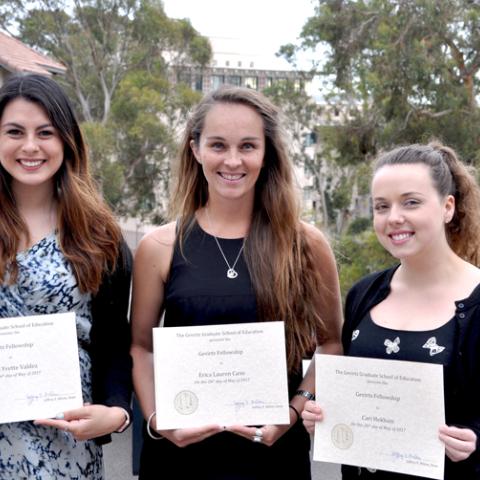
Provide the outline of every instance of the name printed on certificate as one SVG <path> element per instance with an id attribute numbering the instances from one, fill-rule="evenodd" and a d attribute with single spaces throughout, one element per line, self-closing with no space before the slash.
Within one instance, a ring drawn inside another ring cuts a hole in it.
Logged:
<path id="1" fill-rule="evenodd" d="M 315 358 L 316 384 L 316 400 L 324 411 L 324 420 L 317 423 L 315 428 L 313 460 L 331 462 L 402 473 L 443 480 L 445 453 L 444 444 L 438 439 L 438 428 L 445 423 L 443 381 L 443 367 L 437 364 L 317 354 Z"/>
<path id="2" fill-rule="evenodd" d="M 0 413 L 0 423 L 7 423 L 54 417 L 59 412 L 83 406 L 75 316 L 74 312 L 57 314 L 8 318 L 0 318 Z"/>
<path id="3" fill-rule="evenodd" d="M 156 415 L 157 429 L 183 428 L 213 424 L 226 425 L 289 424 L 288 390 L 284 322 L 262 322 L 256 323 L 187 327 L 153 328 Z"/>

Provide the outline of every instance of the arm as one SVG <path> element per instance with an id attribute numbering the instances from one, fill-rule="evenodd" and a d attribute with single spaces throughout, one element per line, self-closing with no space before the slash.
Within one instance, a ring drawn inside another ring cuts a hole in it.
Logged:
<path id="1" fill-rule="evenodd" d="M 174 235 L 170 239 L 168 226 L 164 226 L 145 236 L 139 244 L 135 257 L 133 276 L 132 307 L 132 340 L 131 353 L 133 360 L 133 379 L 135 392 L 145 419 L 155 410 L 154 396 L 153 347 L 152 329 L 158 326 L 163 309 L 164 287 L 168 273 L 173 250 Z"/>
<path id="2" fill-rule="evenodd" d="M 335 259 L 332 250 L 323 235 L 317 230 L 310 226 L 305 227 L 310 232 L 311 244 L 315 256 L 320 259 L 325 286 L 324 291 L 319 297 L 319 310 L 322 314 L 322 318 L 325 324 L 327 335 L 322 337 L 317 333 L 317 346 L 316 353 L 339 355 L 343 353 L 341 341 L 342 315 L 341 299 L 339 282 Z M 323 417 L 322 411 L 318 404 L 311 400 L 296 396 L 290 403 L 299 409 L 305 427 L 309 433 L 313 433 L 315 421 L 320 421 Z M 315 358 L 314 356 L 299 389 L 315 393 Z"/>
<path id="3" fill-rule="evenodd" d="M 91 335 L 93 402 L 109 406 L 115 406 L 123 408 L 130 414 L 130 406 L 132 387 L 132 362 L 129 351 L 131 342 L 130 327 L 128 318 L 132 267 L 132 258 L 131 253 L 125 243 L 123 243 L 115 271 L 104 279 L 98 292 L 92 300 L 92 311 L 93 321 Z"/>
<path id="4" fill-rule="evenodd" d="M 308 244 L 312 251 L 313 258 L 318 259 L 317 266 L 321 271 L 324 287 L 317 297 L 317 308 L 324 323 L 326 333 L 322 333 L 323 329 L 317 328 L 317 352 L 329 354 L 342 354 L 342 349 L 340 338 L 342 315 L 339 283 L 335 260 L 331 249 L 323 234 L 317 229 L 307 224 L 303 224 Z M 290 401 L 290 425 L 269 425 L 262 427 L 264 444 L 271 445 L 298 421 L 297 412 L 301 415 L 307 398 L 295 394 Z M 313 358 L 307 371 L 298 389 L 315 393 L 315 371 Z M 255 429 L 251 427 L 235 426 L 228 429 L 251 440 L 255 434 Z"/>
<path id="5" fill-rule="evenodd" d="M 175 239 L 175 223 L 171 223 L 157 229 L 143 239 L 139 246 L 135 257 L 133 281 L 132 310 L 132 341 L 131 354 L 133 358 L 133 376 L 135 391 L 143 414 L 146 419 L 155 411 L 154 374 L 153 367 L 153 345 L 152 328 L 157 327 L 163 310 L 165 284 L 169 273 Z M 213 434 L 221 431 L 221 426 L 214 425 L 204 427 L 188 429 L 167 430 L 158 432 L 164 437 L 179 446 L 183 446 L 200 441 Z"/>
<path id="6" fill-rule="evenodd" d="M 91 344 L 93 405 L 89 405 L 60 414 L 56 420 L 41 420 L 37 423 L 70 431 L 79 440 L 97 438 L 97 443 L 107 443 L 110 439 L 108 434 L 127 426 L 126 418 L 131 416 L 130 405 L 132 387 L 131 372 L 132 365 L 129 353 L 130 343 L 130 329 L 128 321 L 128 313 L 131 271 L 131 253 L 124 242 L 120 246 L 120 253 L 115 270 L 105 276 L 96 295 L 92 299 L 92 313 Z"/>
<path id="7" fill-rule="evenodd" d="M 439 437 L 445 444 L 446 454 L 451 461 L 456 462 L 467 460 L 474 466 L 476 472 L 480 472 L 480 337 L 480 320 L 477 306 L 469 316 L 469 320 L 460 334 L 461 342 L 454 382 L 455 384 L 450 386 L 451 391 L 456 391 L 447 418 L 450 424 L 441 426 L 439 430 Z"/>

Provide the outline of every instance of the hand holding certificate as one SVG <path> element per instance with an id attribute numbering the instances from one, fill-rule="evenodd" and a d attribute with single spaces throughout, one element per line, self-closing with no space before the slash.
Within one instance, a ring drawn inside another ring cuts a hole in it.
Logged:
<path id="1" fill-rule="evenodd" d="M 59 412 L 83 406 L 75 318 L 74 312 L 61 314 L 7 318 L 2 318 L 0 324 L 0 388 L 2 393 L 0 397 L 0 423 L 6 423 L 53 417 Z"/>
<path id="2" fill-rule="evenodd" d="M 438 479 L 443 479 L 445 449 L 438 437 L 438 428 L 445 423 L 442 366 L 433 364 L 328 355 L 315 355 L 317 400 L 324 412 L 324 420 L 315 424 L 315 430 L 313 459 L 319 461 L 325 461 L 385 470 Z"/>
<path id="3" fill-rule="evenodd" d="M 154 351 L 156 426 L 158 430 L 192 427 L 213 424 L 228 425 L 241 424 L 246 425 L 289 424 L 288 392 L 284 329 L 283 322 L 252 323 L 195 327 L 154 328 Z"/>

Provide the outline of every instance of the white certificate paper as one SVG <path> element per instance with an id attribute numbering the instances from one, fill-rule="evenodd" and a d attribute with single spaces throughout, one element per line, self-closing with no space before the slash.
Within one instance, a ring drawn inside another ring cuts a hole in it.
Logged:
<path id="1" fill-rule="evenodd" d="M 54 417 L 57 413 L 83 406 L 75 318 L 75 313 L 58 314 L 9 318 L 0 318 L 0 423 L 6 423 Z"/>
<path id="2" fill-rule="evenodd" d="M 443 366 L 434 364 L 316 354 L 315 359 L 317 401 L 324 409 L 324 420 L 315 425 L 313 460 L 332 462 L 403 473 L 437 479 L 444 479 L 444 445 L 438 438 L 438 428 L 445 423 L 443 384 Z"/>
<path id="3" fill-rule="evenodd" d="M 188 327 L 153 328 L 156 417 L 156 429 L 171 429 L 217 424 L 226 425 L 238 425 L 289 424 L 288 393 L 284 322 L 262 322 L 237 324 Z"/>

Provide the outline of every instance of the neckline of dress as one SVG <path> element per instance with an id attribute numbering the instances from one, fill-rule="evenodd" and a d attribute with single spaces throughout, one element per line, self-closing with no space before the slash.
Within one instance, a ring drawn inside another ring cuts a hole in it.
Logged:
<path id="1" fill-rule="evenodd" d="M 45 243 L 49 240 L 56 237 L 57 232 L 55 229 L 54 231 L 48 234 L 42 238 L 26 249 L 19 252 L 18 251 L 16 257 L 26 257 L 32 250 L 36 249 L 44 243 Z"/>
<path id="2" fill-rule="evenodd" d="M 197 227 L 201 232 L 207 236 L 213 238 L 211 239 L 217 238 L 218 240 L 225 241 L 233 241 L 237 242 L 246 240 L 245 239 L 245 237 L 229 238 L 222 237 L 213 235 L 204 230 L 199 223 L 198 220 L 194 220 Z"/>

